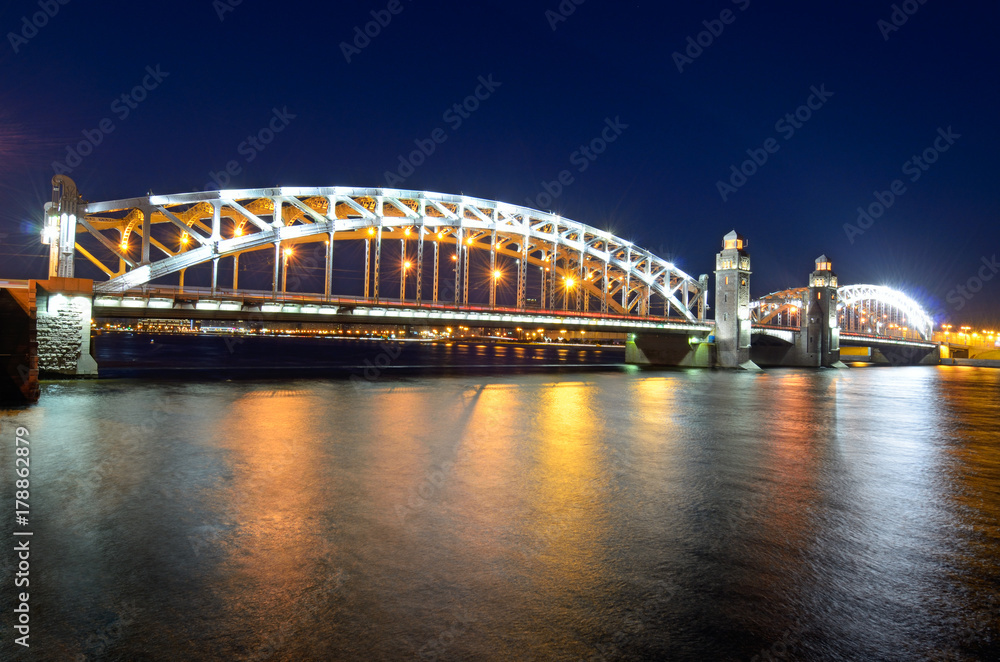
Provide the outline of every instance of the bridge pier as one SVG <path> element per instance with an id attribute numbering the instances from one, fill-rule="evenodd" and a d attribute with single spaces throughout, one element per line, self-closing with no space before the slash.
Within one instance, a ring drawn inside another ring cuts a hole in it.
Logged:
<path id="1" fill-rule="evenodd" d="M 784 332 L 791 338 L 791 342 L 781 342 L 781 332 L 755 335 L 757 342 L 753 345 L 752 356 L 760 365 L 771 366 L 847 368 L 840 360 L 840 331 L 837 310 L 837 276 L 832 270 L 832 262 L 824 255 L 816 259 L 814 272 L 810 275 L 809 288 L 804 291 L 800 309 L 800 327 L 798 331 Z"/>
<path id="2" fill-rule="evenodd" d="M 97 377 L 99 367 L 91 354 L 91 324 L 93 301 L 93 281 L 88 279 L 68 278 L 52 278 L 46 281 L 31 281 L 30 286 L 36 302 L 37 362 L 39 374 Z"/>
<path id="3" fill-rule="evenodd" d="M 708 368 L 717 364 L 715 345 L 709 342 L 703 337 L 683 335 L 632 334 L 626 343 L 626 355 L 625 360 L 626 364 L 684 367 L 697 367 Z"/>

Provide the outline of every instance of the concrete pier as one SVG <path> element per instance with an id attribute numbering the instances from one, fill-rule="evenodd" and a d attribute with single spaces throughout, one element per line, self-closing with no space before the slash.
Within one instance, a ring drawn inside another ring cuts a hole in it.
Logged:
<path id="1" fill-rule="evenodd" d="M 36 315 L 38 368 L 41 375 L 96 377 L 99 368 L 91 353 L 91 317 L 93 302 L 93 280 L 54 277 L 44 281 L 30 281 L 36 304 Z"/>

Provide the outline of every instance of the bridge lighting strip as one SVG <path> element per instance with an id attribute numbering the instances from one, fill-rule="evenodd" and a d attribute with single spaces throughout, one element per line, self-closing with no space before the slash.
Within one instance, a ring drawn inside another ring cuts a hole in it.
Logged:
<path id="1" fill-rule="evenodd" d="M 933 348 L 939 346 L 935 343 L 919 342 L 920 341 L 893 340 L 881 337 L 850 335 L 841 333 L 840 338 L 841 342 L 846 339 L 855 342 L 862 343 L 866 341 L 872 342 L 878 344 L 891 344 L 927 348 Z"/>

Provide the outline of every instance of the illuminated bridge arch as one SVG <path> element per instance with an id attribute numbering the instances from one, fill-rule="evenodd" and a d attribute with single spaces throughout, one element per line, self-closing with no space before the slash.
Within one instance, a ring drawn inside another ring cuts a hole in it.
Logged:
<path id="1" fill-rule="evenodd" d="M 273 288 L 277 294 L 280 251 L 300 243 L 356 241 L 365 242 L 365 298 L 390 301 L 406 299 L 406 269 L 415 283 L 417 303 L 439 303 L 439 282 L 446 274 L 455 281 L 454 299 L 442 303 L 469 304 L 469 257 L 472 250 L 489 256 L 491 279 L 514 284 L 513 269 L 504 272 L 500 265 L 516 263 L 517 307 L 526 307 L 528 265 L 537 267 L 539 307 L 590 310 L 591 304 L 606 313 L 674 316 L 692 320 L 705 318 L 707 279 L 696 280 L 665 260 L 607 232 L 557 215 L 507 203 L 463 196 L 420 191 L 334 187 L 245 189 L 148 196 L 104 202 L 81 202 L 73 209 L 77 235 L 69 236 L 58 228 L 60 213 L 66 218 L 67 203 L 58 197 L 60 189 L 54 179 L 54 202 L 48 208 L 48 236 L 62 236 L 64 254 L 67 243 L 109 277 L 94 285 L 97 293 L 123 293 L 200 264 L 213 263 L 213 288 L 220 258 L 233 259 L 235 288 L 240 254 L 273 249 Z M 400 278 L 400 297 L 386 297 L 384 278 L 390 272 Z M 326 296 L 331 296 L 333 251 L 326 250 Z M 428 271 L 433 273 L 431 296 L 425 289 Z M 496 283 L 490 283 L 490 305 L 495 304 Z M 433 267 L 423 255 L 433 251 Z M 449 245 L 453 248 L 446 257 L 440 247 Z"/>
<path id="2" fill-rule="evenodd" d="M 931 339 L 933 331 L 933 320 L 918 303 L 904 293 L 886 286 L 859 284 L 838 287 L 838 320 L 842 332 L 890 336 Z M 764 326 L 799 328 L 801 324 L 801 311 L 804 305 L 809 305 L 808 288 L 796 288 L 772 293 L 750 303 L 752 323 Z"/>
<path id="3" fill-rule="evenodd" d="M 924 340 L 931 340 L 933 332 L 933 320 L 919 304 L 904 293 L 885 286 L 860 284 L 838 287 L 838 310 L 839 320 L 842 331 L 865 333 L 874 333 L 878 335 L 900 335 L 912 337 L 913 333 L 919 334 Z"/>

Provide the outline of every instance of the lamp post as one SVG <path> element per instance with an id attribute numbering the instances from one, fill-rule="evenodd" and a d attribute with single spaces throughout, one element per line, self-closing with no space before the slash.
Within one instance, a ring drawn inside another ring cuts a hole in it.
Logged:
<path id="1" fill-rule="evenodd" d="M 502 278 L 502 272 L 499 270 L 494 270 L 490 282 L 490 307 L 495 309 L 496 303 L 496 289 L 498 281 Z"/>
<path id="2" fill-rule="evenodd" d="M 400 300 L 402 303 L 405 299 L 405 284 L 406 276 L 408 271 L 412 266 L 410 261 L 404 261 L 402 265 L 401 273 L 400 290 Z"/>
<path id="3" fill-rule="evenodd" d="M 283 252 L 282 265 L 282 284 L 281 292 L 284 297 L 286 292 L 287 276 L 288 262 L 293 253 L 292 248 L 285 248 Z"/>
<path id="4" fill-rule="evenodd" d="M 570 293 L 575 285 L 575 280 L 568 276 L 565 280 L 565 288 L 566 288 L 564 300 L 564 309 L 569 310 Z"/>

